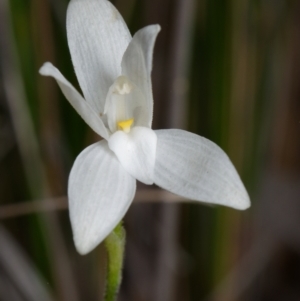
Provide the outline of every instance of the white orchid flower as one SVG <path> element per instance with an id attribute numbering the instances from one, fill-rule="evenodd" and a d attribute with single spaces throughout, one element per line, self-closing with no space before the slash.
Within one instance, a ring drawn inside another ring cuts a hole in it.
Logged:
<path id="1" fill-rule="evenodd" d="M 149 184 L 155 184 L 178 195 L 192 200 L 229 206 L 238 209 L 247 209 L 250 204 L 248 195 L 235 169 L 226 154 L 214 143 L 200 136 L 181 130 L 151 130 L 153 106 L 151 76 L 153 49 L 156 37 L 160 29 L 160 25 L 151 25 L 140 30 L 132 37 L 122 17 L 113 5 L 106 0 L 71 0 L 67 14 L 67 28 L 68 42 L 75 70 L 84 98 L 75 89 L 51 63 L 45 63 L 40 70 L 41 75 L 54 77 L 66 98 L 89 126 L 105 139 L 86 148 L 77 158 L 71 171 L 68 190 L 70 217 L 76 247 L 79 253 L 86 254 L 96 247 L 114 228 L 124 216 L 133 200 L 136 189 L 136 180 Z"/>

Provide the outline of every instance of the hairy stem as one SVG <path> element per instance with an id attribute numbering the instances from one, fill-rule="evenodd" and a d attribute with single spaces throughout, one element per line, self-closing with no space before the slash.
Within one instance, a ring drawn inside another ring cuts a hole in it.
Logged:
<path id="1" fill-rule="evenodd" d="M 109 235 L 104 241 L 108 256 L 107 276 L 106 283 L 105 301 L 114 301 L 119 290 L 120 285 L 122 278 L 122 271 L 124 255 L 125 239 L 125 230 L 123 227 L 121 222 Z"/>

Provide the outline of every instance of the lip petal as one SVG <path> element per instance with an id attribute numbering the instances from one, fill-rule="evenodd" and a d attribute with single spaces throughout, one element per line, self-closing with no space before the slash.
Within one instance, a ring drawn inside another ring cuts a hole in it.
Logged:
<path id="1" fill-rule="evenodd" d="M 108 141 L 109 148 L 113 151 L 121 164 L 126 171 L 135 178 L 140 181 L 146 184 L 153 184 L 153 179 L 155 162 L 156 150 L 157 139 L 156 135 L 154 131 L 148 128 L 144 127 L 133 127 L 129 133 L 126 133 L 122 131 L 118 131 L 113 134 Z"/>
<path id="2" fill-rule="evenodd" d="M 98 113 L 103 113 L 105 98 L 109 88 L 113 82 L 121 73 L 121 63 L 122 57 L 131 39 L 130 33 L 122 17 L 114 6 L 108 0 L 72 0 L 69 4 L 67 14 L 67 30 L 68 42 L 73 63 L 78 80 L 86 100 L 91 104 Z"/>

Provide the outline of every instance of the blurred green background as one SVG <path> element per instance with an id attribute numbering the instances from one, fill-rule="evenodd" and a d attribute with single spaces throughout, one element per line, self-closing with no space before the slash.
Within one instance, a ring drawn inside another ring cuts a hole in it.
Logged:
<path id="1" fill-rule="evenodd" d="M 225 150 L 237 168 L 252 198 L 252 207 L 244 213 L 221 207 L 212 207 L 196 204 L 161 202 L 149 197 L 154 189 L 140 185 L 138 194 L 125 219 L 127 234 L 126 258 L 121 290 L 118 300 L 145 301 L 192 301 L 277 300 L 291 301 L 300 299 L 300 62 L 300 2 L 290 0 L 114 0 L 114 4 L 123 16 L 132 33 L 144 26 L 159 23 L 162 28 L 155 47 L 152 78 L 154 93 L 154 128 L 184 128 L 211 139 Z M 67 178 L 73 162 L 82 149 L 98 139 L 66 101 L 53 80 L 39 76 L 38 70 L 44 61 L 50 61 L 80 90 L 73 69 L 67 44 L 65 21 L 68 0 L 1 0 L 0 7 L 0 301 L 102 300 L 106 261 L 106 254 L 102 245 L 87 256 L 79 256 L 74 248 L 66 204 Z"/>

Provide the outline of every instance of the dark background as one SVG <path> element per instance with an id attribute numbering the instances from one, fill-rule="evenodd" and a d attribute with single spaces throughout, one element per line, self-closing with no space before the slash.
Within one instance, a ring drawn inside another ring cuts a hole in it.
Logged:
<path id="1" fill-rule="evenodd" d="M 154 128 L 184 128 L 211 139 L 225 150 L 237 168 L 251 196 L 252 207 L 243 213 L 232 209 L 169 201 L 170 194 L 166 196 L 165 202 L 149 197 L 153 188 L 140 185 L 138 194 L 125 219 L 127 234 L 126 256 L 122 287 L 118 300 L 125 301 L 212 301 L 287 301 L 300 300 L 300 60 L 300 1 L 284 0 L 115 0 L 114 4 L 123 16 L 132 33 L 144 26 L 157 23 L 162 27 L 155 48 L 152 78 L 154 91 Z M 67 0 L 2 0 L 0 6 L 0 290 L 0 301 L 102 300 L 106 259 L 105 249 L 101 246 L 87 256 L 79 256 L 74 248 L 66 204 L 67 179 L 72 163 L 82 149 L 98 139 L 66 101 L 53 80 L 41 77 L 37 71 L 44 61 L 52 61 L 79 90 L 68 50 L 65 25 Z"/>

